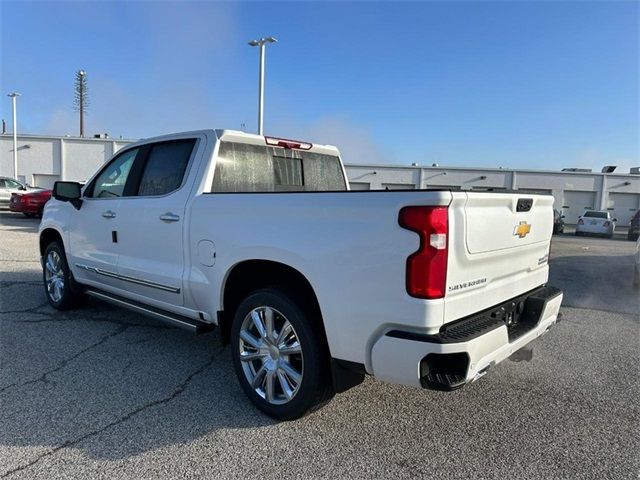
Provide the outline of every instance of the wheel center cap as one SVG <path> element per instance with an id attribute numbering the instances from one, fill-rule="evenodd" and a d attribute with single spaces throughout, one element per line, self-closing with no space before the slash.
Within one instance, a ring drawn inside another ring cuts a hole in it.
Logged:
<path id="1" fill-rule="evenodd" d="M 278 360 L 280 355 L 279 352 L 278 348 L 275 346 L 273 345 L 269 347 L 269 353 L 272 360 Z"/>

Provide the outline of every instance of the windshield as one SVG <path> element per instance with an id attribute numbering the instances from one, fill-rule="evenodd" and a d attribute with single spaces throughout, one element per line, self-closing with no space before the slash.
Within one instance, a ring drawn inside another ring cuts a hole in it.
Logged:
<path id="1" fill-rule="evenodd" d="M 347 190 L 339 157 L 311 152 L 274 147 L 230 142 L 221 142 L 217 158 L 212 187 L 212 192 L 239 192 L 328 191 L 342 191 Z"/>
<path id="2" fill-rule="evenodd" d="M 597 218 L 607 219 L 609 217 L 608 216 L 607 212 L 591 211 L 587 211 L 584 215 L 584 217 Z"/>

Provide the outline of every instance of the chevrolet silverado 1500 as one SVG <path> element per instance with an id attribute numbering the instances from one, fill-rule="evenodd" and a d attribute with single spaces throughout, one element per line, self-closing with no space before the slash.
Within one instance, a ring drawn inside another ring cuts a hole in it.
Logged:
<path id="1" fill-rule="evenodd" d="M 233 362 L 241 387 L 257 407 L 277 419 L 296 419 L 371 375 L 386 381 L 430 389 L 453 390 L 482 377 L 489 369 L 546 332 L 557 321 L 563 293 L 548 284 L 548 255 L 553 226 L 552 196 L 515 193 L 436 190 L 350 192 L 337 148 L 225 130 L 205 130 L 142 140 L 121 150 L 83 186 L 73 182 L 57 182 L 45 209 L 39 232 L 45 290 L 49 303 L 57 309 L 71 308 L 86 294 L 201 334 L 217 326 L 223 342 L 230 343 Z"/>

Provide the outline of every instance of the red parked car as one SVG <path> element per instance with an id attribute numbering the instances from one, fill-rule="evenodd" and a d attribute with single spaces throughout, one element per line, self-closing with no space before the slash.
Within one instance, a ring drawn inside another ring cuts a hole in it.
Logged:
<path id="1" fill-rule="evenodd" d="M 25 216 L 30 217 L 41 216 L 45 203 L 51 198 L 52 190 L 39 190 L 37 191 L 18 193 L 12 193 L 9 206 L 10 210 L 14 212 L 22 212 Z"/>

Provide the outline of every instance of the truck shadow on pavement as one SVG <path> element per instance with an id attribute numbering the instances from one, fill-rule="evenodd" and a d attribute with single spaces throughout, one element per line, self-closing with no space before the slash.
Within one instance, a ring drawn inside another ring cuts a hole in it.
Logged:
<path id="1" fill-rule="evenodd" d="M 0 443 L 11 447 L 42 446 L 39 455 L 29 460 L 29 465 L 63 448 L 80 448 L 92 457 L 120 459 L 172 444 L 185 443 L 216 430 L 273 425 L 274 421 L 258 412 L 244 395 L 235 377 L 228 346 L 222 347 L 216 332 L 197 337 L 126 311 L 89 299 L 81 309 L 65 312 L 54 311 L 46 302 L 39 275 L 35 272 L 24 281 L 0 282 L 0 329 L 2 345 L 0 362 L 3 366 L 0 376 Z M 24 459 L 15 463 L 10 459 L 2 459 L 0 474 L 23 468 Z"/>

